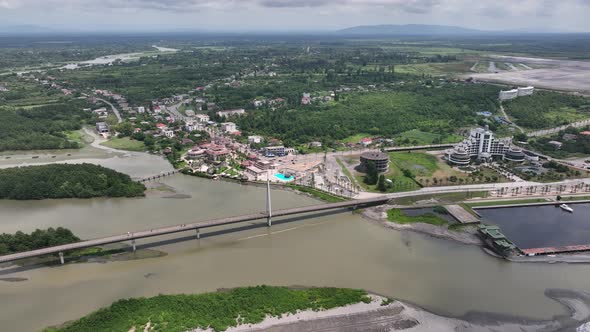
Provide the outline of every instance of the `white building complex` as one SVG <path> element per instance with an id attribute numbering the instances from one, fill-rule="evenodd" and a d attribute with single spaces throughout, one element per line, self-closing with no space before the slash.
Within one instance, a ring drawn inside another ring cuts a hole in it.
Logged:
<path id="1" fill-rule="evenodd" d="M 518 92 L 518 96 L 525 96 L 532 95 L 534 92 L 534 87 L 530 86 L 526 87 L 521 87 L 517 88 Z"/>
<path id="2" fill-rule="evenodd" d="M 469 137 L 451 149 L 445 151 L 445 158 L 454 165 L 465 166 L 469 164 L 472 159 L 476 159 L 488 161 L 494 158 L 502 158 L 500 159 L 516 162 L 521 162 L 525 160 L 525 153 L 520 149 L 515 147 L 511 147 L 511 138 L 499 139 L 495 138 L 493 132 L 486 128 L 477 128 L 471 130 Z"/>
<path id="3" fill-rule="evenodd" d="M 500 91 L 499 95 L 499 99 L 502 100 L 509 100 L 514 99 L 520 96 L 525 96 L 532 95 L 534 92 L 534 87 L 530 86 L 526 87 L 518 87 L 518 88 L 505 91 Z"/>

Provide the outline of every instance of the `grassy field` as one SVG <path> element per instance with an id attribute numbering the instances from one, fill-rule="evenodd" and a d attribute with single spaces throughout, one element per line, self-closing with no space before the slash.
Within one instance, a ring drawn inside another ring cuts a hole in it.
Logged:
<path id="1" fill-rule="evenodd" d="M 268 316 L 279 316 L 284 313 L 294 313 L 300 310 L 310 310 L 319 311 L 361 302 L 369 303 L 370 299 L 365 291 L 339 288 L 315 288 L 294 290 L 283 287 L 258 286 L 258 287 L 241 288 L 196 295 L 161 295 L 150 298 L 124 299 L 113 303 L 110 307 L 101 309 L 78 320 L 68 322 L 59 327 L 47 328 L 44 332 L 74 331 L 78 332 L 93 331 L 155 331 L 182 332 L 198 328 L 205 329 L 210 328 L 214 331 L 224 331 L 230 327 L 237 326 L 239 321 L 244 325 L 260 323 Z"/>
<path id="2" fill-rule="evenodd" d="M 396 137 L 396 141 L 401 145 L 427 145 L 432 144 L 435 142 L 442 144 L 451 143 L 456 143 L 461 141 L 465 138 L 463 136 L 452 134 L 441 134 L 426 132 L 414 129 L 409 131 L 404 132 L 397 136 Z M 408 141 L 408 144 L 404 143 Z"/>
<path id="3" fill-rule="evenodd" d="M 69 132 L 65 132 L 65 134 L 68 140 L 75 142 L 76 142 L 82 147 L 84 146 L 86 142 L 85 139 L 85 134 L 81 131 L 67 131 Z"/>
<path id="4" fill-rule="evenodd" d="M 145 151 L 145 146 L 143 142 L 135 140 L 131 140 L 131 139 L 126 137 L 124 138 L 114 138 L 106 142 L 101 143 L 101 145 L 116 149 L 130 151 Z"/>
<path id="5" fill-rule="evenodd" d="M 361 139 L 366 138 L 372 137 L 371 135 L 367 134 L 360 133 L 352 136 L 347 137 L 347 138 L 341 141 L 344 143 L 348 143 L 355 144 L 359 143 Z"/>
<path id="6" fill-rule="evenodd" d="M 485 202 L 480 202 L 466 203 L 467 206 L 472 207 L 483 207 L 487 206 L 504 205 L 516 205 L 523 204 L 536 203 L 540 203 L 547 202 L 547 200 L 542 198 L 536 198 L 532 199 L 510 200 L 489 201 Z"/>
<path id="7" fill-rule="evenodd" d="M 473 198 L 481 198 L 487 196 L 487 192 L 463 192 L 459 193 L 451 193 L 432 195 L 423 195 L 410 197 L 406 197 L 395 199 L 395 203 L 401 205 L 411 205 L 419 201 L 434 200 L 438 201 L 441 204 L 449 204 L 461 202 Z"/>
<path id="8" fill-rule="evenodd" d="M 396 73 L 400 73 L 416 75 L 423 75 L 443 76 L 450 75 L 461 74 L 469 72 L 471 67 L 473 66 L 473 62 L 451 62 L 447 63 L 432 63 L 414 64 L 396 65 L 395 68 Z"/>
<path id="9" fill-rule="evenodd" d="M 394 222 L 400 224 L 417 223 L 417 222 L 430 224 L 440 226 L 447 224 L 447 221 L 433 213 L 428 213 L 418 216 L 410 216 L 404 213 L 404 211 L 399 209 L 391 209 L 387 211 L 387 217 L 389 221 Z"/>
<path id="10" fill-rule="evenodd" d="M 313 188 L 298 185 L 292 184 L 287 184 L 286 187 L 302 192 L 307 193 L 314 197 L 326 202 L 331 203 L 341 202 L 346 201 L 346 199 L 341 197 L 330 194 Z"/>

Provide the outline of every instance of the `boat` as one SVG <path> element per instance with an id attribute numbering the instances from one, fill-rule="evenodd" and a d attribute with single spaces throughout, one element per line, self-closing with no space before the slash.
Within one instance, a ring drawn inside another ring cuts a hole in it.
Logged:
<path id="1" fill-rule="evenodd" d="M 563 204 L 559 205 L 560 208 L 565 211 L 572 212 L 573 214 L 573 209 L 566 204 Z"/>

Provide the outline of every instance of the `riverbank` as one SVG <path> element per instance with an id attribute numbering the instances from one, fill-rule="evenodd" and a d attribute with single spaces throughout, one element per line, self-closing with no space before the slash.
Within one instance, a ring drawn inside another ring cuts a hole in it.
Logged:
<path id="1" fill-rule="evenodd" d="M 372 207 L 364 209 L 361 213 L 362 217 L 370 221 L 378 223 L 388 228 L 400 231 L 410 231 L 425 234 L 437 238 L 449 240 L 469 245 L 483 245 L 483 243 L 477 234 L 474 226 L 469 225 L 462 227 L 458 230 L 452 230 L 446 227 L 429 224 L 420 222 L 400 224 L 388 220 L 387 211 L 395 207 L 387 204 L 382 206 Z"/>
<path id="2" fill-rule="evenodd" d="M 467 331 L 483 332 L 502 331 L 526 332 L 541 331 L 559 331 L 565 329 L 573 329 L 584 324 L 590 317 L 590 298 L 588 294 L 562 290 L 546 290 L 545 295 L 564 306 L 569 311 L 567 315 L 557 316 L 549 320 L 531 320 L 526 318 L 492 314 L 488 313 L 471 313 L 458 318 L 444 316 L 435 314 L 417 306 L 399 301 L 391 301 L 377 295 L 371 295 L 371 303 L 360 303 L 319 312 L 306 311 L 291 315 L 283 315 L 279 317 L 268 317 L 260 324 L 230 328 L 226 332 L 275 332 L 280 331 L 285 332 L 326 330 L 339 331 L 407 331 L 411 332 L 434 331 L 444 332 Z M 211 330 L 194 330 L 191 332 L 211 332 Z"/>
<path id="3" fill-rule="evenodd" d="M 162 295 L 152 298 L 132 299 L 119 301 L 108 308 L 100 310 L 81 319 L 46 329 L 45 332 L 88 331 L 101 331 L 117 327 L 129 332 L 146 331 L 166 325 L 166 331 L 212 332 L 220 331 L 233 332 L 263 331 L 267 332 L 316 331 L 320 330 L 341 331 L 408 331 L 412 332 L 431 331 L 473 331 L 480 332 L 503 331 L 527 332 L 538 331 L 557 331 L 579 327 L 590 319 L 590 295 L 586 293 L 554 289 L 546 290 L 544 295 L 563 306 L 567 313 L 544 320 L 534 320 L 521 317 L 474 312 L 458 317 L 438 315 L 414 305 L 358 290 L 331 288 L 295 288 L 259 286 L 257 287 L 240 288 L 196 295 Z M 199 304 L 207 303 L 207 311 L 199 311 Z M 172 307 L 180 307 L 181 313 L 175 313 Z M 255 308 L 263 304 L 262 312 Z M 192 309 L 186 306 L 193 303 Z M 131 314 L 133 319 L 126 319 Z"/>

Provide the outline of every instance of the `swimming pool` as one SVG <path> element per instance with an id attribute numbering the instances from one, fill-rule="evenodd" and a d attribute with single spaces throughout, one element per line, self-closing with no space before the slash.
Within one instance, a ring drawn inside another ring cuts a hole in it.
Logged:
<path id="1" fill-rule="evenodd" d="M 274 175 L 276 178 L 282 181 L 290 181 L 294 180 L 294 177 L 292 176 L 287 177 L 283 174 L 282 173 L 278 173 Z"/>

